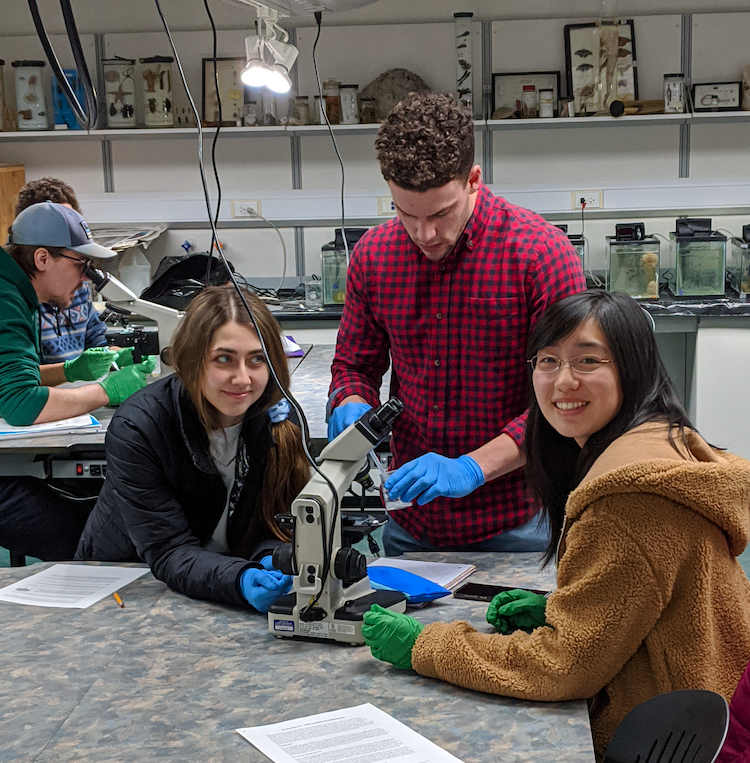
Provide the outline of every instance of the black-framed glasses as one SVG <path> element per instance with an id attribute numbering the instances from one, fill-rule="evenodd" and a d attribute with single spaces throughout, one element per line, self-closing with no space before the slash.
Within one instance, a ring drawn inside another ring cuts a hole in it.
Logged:
<path id="1" fill-rule="evenodd" d="M 60 253 L 57 256 L 73 261 L 77 263 L 81 269 L 82 275 L 87 269 L 93 265 L 92 260 L 85 258 L 81 259 Z"/>
<path id="2" fill-rule="evenodd" d="M 532 368 L 532 370 L 550 374 L 559 372 L 564 365 L 568 364 L 573 371 L 577 373 L 593 373 L 603 368 L 605 364 L 615 362 L 614 360 L 602 358 L 596 355 L 581 355 L 565 360 L 561 359 L 556 356 L 548 354 L 538 354 L 528 361 Z"/>

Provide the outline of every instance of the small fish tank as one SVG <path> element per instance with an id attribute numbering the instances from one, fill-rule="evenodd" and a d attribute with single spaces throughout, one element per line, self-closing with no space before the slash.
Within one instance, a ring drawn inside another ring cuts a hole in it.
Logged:
<path id="1" fill-rule="evenodd" d="M 750 225 L 744 225 L 743 230 L 743 238 L 730 238 L 729 247 L 727 269 L 730 275 L 730 288 L 738 294 L 740 300 L 745 301 L 750 293 Z"/>
<path id="2" fill-rule="evenodd" d="M 647 236 L 639 240 L 622 240 L 616 237 L 607 237 L 608 247 L 608 282 L 610 291 L 624 293 L 636 299 L 659 299 L 660 241 L 654 236 Z"/>
<path id="3" fill-rule="evenodd" d="M 324 245 L 321 252 L 322 265 L 323 306 L 342 305 L 345 301 L 347 269 L 348 265 L 342 232 L 340 228 L 335 228 L 335 240 Z M 361 237 L 367 232 L 368 228 L 346 228 L 346 240 L 350 252 Z"/>
<path id="4" fill-rule="evenodd" d="M 568 234 L 568 238 L 580 258 L 582 267 L 585 272 L 587 263 L 587 254 L 586 239 L 580 235 L 574 234 Z"/>
<path id="5" fill-rule="evenodd" d="M 673 293 L 677 296 L 697 297 L 702 296 L 724 296 L 726 285 L 727 247 L 727 237 L 711 230 L 711 220 L 706 218 L 678 219 L 673 237 L 675 270 Z"/>

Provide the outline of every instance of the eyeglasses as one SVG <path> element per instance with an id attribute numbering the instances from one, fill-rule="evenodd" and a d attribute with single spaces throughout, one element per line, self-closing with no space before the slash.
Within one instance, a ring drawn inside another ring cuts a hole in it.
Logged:
<path id="1" fill-rule="evenodd" d="M 568 360 L 563 360 L 553 355 L 544 354 L 540 354 L 527 361 L 535 371 L 546 374 L 558 373 L 564 365 L 568 364 L 573 372 L 580 373 L 589 374 L 597 371 L 604 367 L 604 364 L 616 362 L 614 360 L 601 358 L 594 355 L 584 355 L 576 356 Z"/>
<path id="2" fill-rule="evenodd" d="M 82 274 L 85 270 L 93 265 L 92 260 L 85 258 L 82 259 L 63 254 L 59 254 L 58 256 L 72 261 L 77 263 L 81 269 Z"/>

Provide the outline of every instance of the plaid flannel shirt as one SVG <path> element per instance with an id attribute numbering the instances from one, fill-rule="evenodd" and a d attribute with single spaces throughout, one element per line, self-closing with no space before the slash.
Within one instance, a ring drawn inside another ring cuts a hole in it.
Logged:
<path id="1" fill-rule="evenodd" d="M 405 410 L 395 421 L 391 443 L 395 468 L 430 451 L 452 458 L 470 452 L 505 432 L 523 448 L 529 391 L 526 351 L 529 334 L 545 309 L 566 296 L 586 289 L 580 258 L 562 232 L 531 211 L 512 205 L 481 185 L 473 214 L 450 255 L 434 263 L 421 253 L 397 218 L 371 229 L 355 246 L 348 269 L 346 298 L 332 369 L 330 406 L 337 407 L 345 397 L 357 394 L 377 407 L 379 388 L 391 357 L 392 367 L 391 393 L 404 402 Z M 522 468 L 488 483 L 462 499 L 437 498 L 428 504 L 400 510 L 392 517 L 409 533 L 444 548 L 478 542 L 528 521 L 537 509 L 525 487 Z"/>

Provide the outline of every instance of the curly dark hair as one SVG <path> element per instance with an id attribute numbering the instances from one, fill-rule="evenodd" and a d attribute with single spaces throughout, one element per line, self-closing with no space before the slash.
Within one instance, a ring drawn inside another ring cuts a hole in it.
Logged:
<path id="1" fill-rule="evenodd" d="M 27 183 L 20 189 L 15 210 L 15 216 L 33 204 L 49 201 L 60 204 L 69 204 L 77 213 L 82 214 L 74 190 L 62 180 L 50 177 L 45 177 Z"/>
<path id="2" fill-rule="evenodd" d="M 384 178 L 405 189 L 421 192 L 442 186 L 456 179 L 466 180 L 474 163 L 474 132 L 471 113 L 448 95 L 410 93 L 404 100 L 397 104 L 382 124 L 375 142 L 375 147 Z"/>

